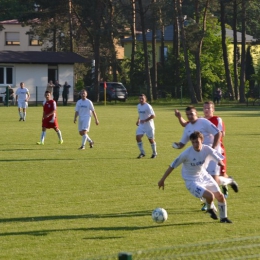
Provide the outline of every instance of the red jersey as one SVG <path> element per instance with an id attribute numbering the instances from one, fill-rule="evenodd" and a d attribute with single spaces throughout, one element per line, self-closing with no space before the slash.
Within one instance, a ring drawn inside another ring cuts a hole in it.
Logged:
<path id="1" fill-rule="evenodd" d="M 55 111 L 52 115 L 46 118 L 43 118 L 42 125 L 42 127 L 49 128 L 58 128 L 57 116 L 56 107 L 56 102 L 53 100 L 48 100 L 43 103 L 43 107 L 44 115 L 46 115 Z"/>

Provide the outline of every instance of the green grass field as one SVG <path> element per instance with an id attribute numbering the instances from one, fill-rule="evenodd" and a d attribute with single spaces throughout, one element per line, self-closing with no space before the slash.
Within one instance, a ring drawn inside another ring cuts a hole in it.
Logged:
<path id="1" fill-rule="evenodd" d="M 37 146 L 36 142 L 40 140 L 42 107 L 29 107 L 26 122 L 18 122 L 17 107 L 0 107 L 1 121 L 0 150 L 1 154 L 0 161 L 1 208 L 0 229 L 0 259 L 89 259 L 102 258 L 117 259 L 118 252 L 132 252 L 136 255 L 135 259 L 260 259 L 260 227 L 259 222 L 260 204 L 259 200 L 260 190 L 259 174 L 260 142 L 260 134 L 259 107 L 253 107 L 222 105 L 217 108 L 217 115 L 222 117 L 226 125 L 226 135 L 225 142 L 228 160 L 228 174 L 234 177 L 240 189 L 237 195 L 229 188 L 228 207 L 228 215 L 234 224 L 223 224 L 213 220 L 206 214 L 200 211 L 200 201 L 189 194 L 185 187 L 180 174 L 180 168 L 176 169 L 166 181 L 166 187 L 164 191 L 158 189 L 157 184 L 170 162 L 181 152 L 170 147 L 173 141 L 179 141 L 183 130 L 174 116 L 173 110 L 178 107 L 183 111 L 185 107 L 168 104 L 158 104 L 153 106 L 156 113 L 156 136 L 158 156 L 155 160 L 150 159 L 151 149 L 146 138 L 144 140 L 147 156 L 140 160 L 135 159 L 139 153 L 135 139 L 137 113 L 136 106 L 127 103 L 107 106 L 96 105 L 96 110 L 100 123 L 99 127 L 92 121 L 90 136 L 95 142 L 95 148 L 78 151 L 82 138 L 78 135 L 77 126 L 73 122 L 74 106 L 58 107 L 59 125 L 63 135 L 64 144 L 58 146 L 58 139 L 54 130 L 48 130 L 44 146 Z M 151 211 L 157 207 L 164 207 L 168 213 L 168 220 L 163 224 L 155 224 L 151 218 Z M 143 250 L 143 255 L 136 252 Z M 198 113 L 202 115 L 201 106 Z M 165 255 L 172 250 L 170 256 Z M 172 256 L 180 254 L 178 258 Z"/>

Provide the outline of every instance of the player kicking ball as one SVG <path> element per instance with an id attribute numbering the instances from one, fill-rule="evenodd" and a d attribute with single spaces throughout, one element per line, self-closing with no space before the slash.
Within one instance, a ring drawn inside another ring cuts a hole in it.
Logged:
<path id="1" fill-rule="evenodd" d="M 166 179 L 175 168 L 182 164 L 182 177 L 184 180 L 187 188 L 193 196 L 199 198 L 203 197 L 206 201 L 207 207 L 207 211 L 205 211 L 211 215 L 209 216 L 217 221 L 218 217 L 214 208 L 214 199 L 216 198 L 218 202 L 219 215 L 221 223 L 233 223 L 227 217 L 227 204 L 225 198 L 220 189 L 217 183 L 208 173 L 205 167 L 205 161 L 210 157 L 214 159 L 218 164 L 219 166 L 223 166 L 223 162 L 221 161 L 225 158 L 219 153 L 213 149 L 209 146 L 203 144 L 203 136 L 200 132 L 196 131 L 190 135 L 190 139 L 192 146 L 188 148 L 177 157 L 170 165 L 159 182 L 158 183 L 159 188 L 164 188 L 164 183 Z"/>
<path id="2" fill-rule="evenodd" d="M 44 145 L 44 141 L 46 136 L 46 129 L 48 129 L 53 128 L 56 132 L 58 136 L 59 140 L 58 144 L 62 144 L 63 142 L 61 131 L 59 130 L 57 118 L 56 114 L 57 106 L 56 108 L 56 103 L 55 101 L 51 99 L 51 93 L 48 91 L 45 92 L 45 97 L 46 99 L 43 104 L 43 110 L 42 125 L 42 129 L 41 138 L 40 142 L 37 142 L 38 145 Z"/>

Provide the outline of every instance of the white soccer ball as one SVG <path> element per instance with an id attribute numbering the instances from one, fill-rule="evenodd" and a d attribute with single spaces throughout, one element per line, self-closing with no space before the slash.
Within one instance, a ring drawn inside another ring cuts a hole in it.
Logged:
<path id="1" fill-rule="evenodd" d="M 157 208 L 153 210 L 152 214 L 152 218 L 154 222 L 158 223 L 162 223 L 166 221 L 168 217 L 167 211 L 165 209 L 161 208 Z"/>

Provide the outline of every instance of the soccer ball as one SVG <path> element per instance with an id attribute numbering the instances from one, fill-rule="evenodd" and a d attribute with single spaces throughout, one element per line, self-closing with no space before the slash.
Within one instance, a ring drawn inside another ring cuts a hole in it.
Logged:
<path id="1" fill-rule="evenodd" d="M 155 209 L 154 209 L 152 213 L 152 217 L 153 221 L 155 221 L 157 223 L 162 223 L 166 221 L 168 217 L 167 211 L 165 209 L 161 208 L 157 208 Z"/>

